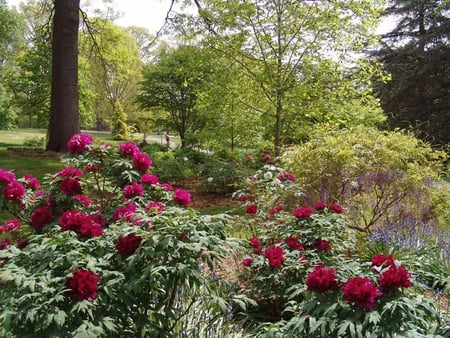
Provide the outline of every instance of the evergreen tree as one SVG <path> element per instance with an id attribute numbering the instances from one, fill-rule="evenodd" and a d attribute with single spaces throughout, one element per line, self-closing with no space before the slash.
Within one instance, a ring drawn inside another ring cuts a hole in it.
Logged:
<path id="1" fill-rule="evenodd" d="M 393 128 L 413 129 L 418 136 L 439 146 L 448 146 L 450 142 L 450 78 L 450 2 L 443 0 L 394 0 L 386 10 L 385 14 L 398 22 L 393 30 L 382 36 L 382 46 L 375 54 L 391 75 L 392 80 L 385 84 L 377 83 L 378 94 L 388 118 L 389 126 Z"/>

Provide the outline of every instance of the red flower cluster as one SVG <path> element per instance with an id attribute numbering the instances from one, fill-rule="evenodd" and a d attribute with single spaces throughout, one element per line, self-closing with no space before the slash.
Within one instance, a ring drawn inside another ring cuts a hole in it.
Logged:
<path id="1" fill-rule="evenodd" d="M 293 211 L 293 216 L 294 216 L 299 219 L 306 219 L 310 217 L 313 211 L 314 210 L 310 207 L 308 206 L 305 206 L 298 208 Z"/>
<path id="2" fill-rule="evenodd" d="M 325 240 L 320 238 L 317 238 L 314 243 L 312 247 L 315 249 L 328 253 L 331 251 L 331 247 L 328 241 Z"/>
<path id="3" fill-rule="evenodd" d="M 381 273 L 378 279 L 379 284 L 382 291 L 387 292 L 397 288 L 406 287 L 410 287 L 411 285 L 410 279 L 410 275 L 409 271 L 402 266 L 391 266 L 389 269 Z"/>
<path id="4" fill-rule="evenodd" d="M 285 254 L 282 248 L 278 246 L 273 246 L 268 248 L 264 251 L 264 255 L 269 261 L 269 266 L 274 269 L 280 268 L 283 264 L 284 260 L 284 254 Z"/>
<path id="5" fill-rule="evenodd" d="M 330 210 L 335 212 L 336 213 L 341 214 L 345 211 L 344 210 L 339 204 L 333 203 L 331 204 L 330 204 L 329 208 Z"/>
<path id="6" fill-rule="evenodd" d="M 246 213 L 250 215 L 253 215 L 257 213 L 258 207 L 256 204 L 251 204 L 246 207 Z"/>
<path id="7" fill-rule="evenodd" d="M 75 195 L 81 193 L 81 186 L 78 178 L 76 178 L 68 177 L 61 181 L 60 186 L 60 190 L 64 193 L 70 196 Z"/>
<path id="8" fill-rule="evenodd" d="M 52 213 L 51 213 L 50 209 L 49 209 L 45 207 L 41 207 L 34 210 L 31 215 L 31 224 L 36 230 L 41 231 L 45 226 L 46 225 L 51 223 L 53 219 Z"/>
<path id="9" fill-rule="evenodd" d="M 316 202 L 313 207 L 314 209 L 318 211 L 320 210 L 324 210 L 326 207 L 326 206 L 325 202 L 321 201 L 317 202 Z"/>
<path id="10" fill-rule="evenodd" d="M 269 214 L 275 214 L 283 210 L 285 208 L 281 205 L 278 205 L 273 208 L 269 210 Z"/>
<path id="11" fill-rule="evenodd" d="M 133 164 L 136 170 L 140 172 L 145 172 L 151 167 L 152 163 L 152 162 L 149 156 L 145 153 L 140 152 L 136 152 L 133 157 Z"/>
<path id="12" fill-rule="evenodd" d="M 39 188 L 40 184 L 39 180 L 30 174 L 26 174 L 23 176 L 24 182 L 24 184 L 25 188 L 29 189 L 36 190 Z"/>
<path id="13" fill-rule="evenodd" d="M 147 173 L 141 176 L 140 183 L 143 184 L 153 185 L 158 183 L 159 181 L 159 177 L 153 174 L 149 174 Z"/>
<path id="14" fill-rule="evenodd" d="M 135 182 L 134 183 L 127 185 L 123 188 L 124 197 L 128 199 L 130 199 L 136 196 L 142 196 L 144 195 L 144 191 L 143 186 Z"/>
<path id="15" fill-rule="evenodd" d="M 88 134 L 79 134 L 72 136 L 72 137 L 67 144 L 67 149 L 69 153 L 77 154 L 81 154 L 85 152 L 88 148 L 89 145 L 92 144 L 93 140 L 92 136 Z"/>
<path id="16" fill-rule="evenodd" d="M 140 152 L 140 151 L 138 147 L 135 143 L 131 142 L 127 142 L 120 144 L 118 147 L 120 155 L 123 157 L 133 158 L 135 156 L 133 155 Z"/>
<path id="17" fill-rule="evenodd" d="M 338 284 L 336 278 L 336 271 L 332 268 L 326 268 L 322 265 L 319 265 L 314 268 L 314 270 L 308 274 L 306 282 L 307 290 L 312 291 L 317 291 L 321 293 L 324 293 L 329 290 L 336 288 Z"/>
<path id="18" fill-rule="evenodd" d="M 278 180 L 283 181 L 288 181 L 286 180 L 293 182 L 295 182 L 295 176 L 292 174 L 288 172 L 285 172 L 283 173 L 278 176 Z"/>
<path id="19" fill-rule="evenodd" d="M 251 265 L 253 261 L 253 259 L 251 258 L 244 258 L 242 262 L 244 266 L 248 267 L 251 266 Z"/>
<path id="20" fill-rule="evenodd" d="M 103 227 L 102 229 L 103 218 L 96 215 L 89 215 L 84 212 L 76 210 L 69 211 L 64 211 L 59 220 L 62 231 L 66 231 L 71 230 L 76 232 L 82 236 L 90 238 L 100 236 L 103 234 Z"/>
<path id="21" fill-rule="evenodd" d="M 371 258 L 372 266 L 387 268 L 385 267 L 395 267 L 395 263 L 393 257 L 390 255 L 383 254 L 379 254 L 374 256 Z"/>
<path id="22" fill-rule="evenodd" d="M 174 203 L 179 204 L 186 206 L 190 205 L 191 201 L 191 197 L 190 193 L 182 189 L 176 189 L 174 193 Z"/>
<path id="23" fill-rule="evenodd" d="M 375 305 L 375 299 L 381 296 L 383 294 L 378 289 L 373 282 L 368 279 L 364 277 L 354 277 L 349 279 L 342 288 L 344 295 L 344 299 L 349 302 L 354 302 L 360 307 L 367 310 L 373 310 Z"/>
<path id="24" fill-rule="evenodd" d="M 74 272 L 71 278 L 67 280 L 66 285 L 67 290 L 67 294 L 71 297 L 78 300 L 84 300 L 93 301 L 96 297 L 97 288 L 100 277 L 91 271 L 89 270 L 79 270 Z"/>
<path id="25" fill-rule="evenodd" d="M 121 255 L 126 256 L 132 255 L 140 245 L 142 240 L 143 239 L 139 236 L 134 234 L 130 234 L 126 236 L 120 236 L 117 241 L 116 248 Z"/>
<path id="26" fill-rule="evenodd" d="M 26 190 L 22 184 L 14 179 L 7 183 L 5 187 L 2 189 L 2 193 L 5 200 L 13 202 L 20 202 L 23 198 L 25 195 Z"/>
<path id="27" fill-rule="evenodd" d="M 291 248 L 295 250 L 301 251 L 305 250 L 305 246 L 299 242 L 299 238 L 298 236 L 292 237 L 294 236 L 290 236 L 285 239 L 285 243 Z"/>
<path id="28" fill-rule="evenodd" d="M 123 219 L 129 222 L 133 222 L 134 212 L 137 210 L 138 206 L 134 203 L 131 202 L 123 206 L 119 207 L 114 211 L 113 216 L 113 220 L 116 221 L 120 219 Z"/>
<path id="29" fill-rule="evenodd" d="M 249 243 L 252 248 L 253 248 L 253 252 L 256 254 L 261 254 L 262 252 L 261 244 L 258 238 L 257 237 L 253 237 L 249 239 Z"/>

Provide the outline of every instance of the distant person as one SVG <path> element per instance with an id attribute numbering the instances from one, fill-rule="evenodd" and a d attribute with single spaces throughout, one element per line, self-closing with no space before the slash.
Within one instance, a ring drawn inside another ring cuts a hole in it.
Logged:
<path id="1" fill-rule="evenodd" d="M 166 132 L 164 135 L 166 141 L 167 147 L 168 148 L 170 148 L 170 137 Z"/>

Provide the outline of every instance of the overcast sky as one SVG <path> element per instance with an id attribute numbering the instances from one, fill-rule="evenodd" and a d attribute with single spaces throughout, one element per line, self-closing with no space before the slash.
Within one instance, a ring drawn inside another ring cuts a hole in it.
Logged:
<path id="1" fill-rule="evenodd" d="M 122 13 L 123 17 L 117 20 L 116 23 L 123 26 L 137 26 L 147 28 L 152 33 L 157 32 L 163 24 L 168 10 L 169 10 L 171 4 L 171 0 L 114 0 L 113 7 L 118 11 Z M 11 6 L 16 6 L 22 2 L 26 2 L 26 0 L 7 0 L 7 3 Z M 102 5 L 102 0 L 90 0 L 94 7 L 97 6 L 97 8 Z M 82 5 L 87 0 L 81 0 Z"/>

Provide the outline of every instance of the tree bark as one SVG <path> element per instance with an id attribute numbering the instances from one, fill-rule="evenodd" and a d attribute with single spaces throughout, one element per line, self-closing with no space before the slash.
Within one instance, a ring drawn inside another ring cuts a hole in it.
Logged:
<path id="1" fill-rule="evenodd" d="M 51 96 L 50 119 L 48 131 L 48 141 L 46 149 L 51 151 L 64 152 L 68 141 L 75 134 L 79 133 L 78 85 L 78 42 L 79 14 L 80 0 L 54 0 L 54 7 L 53 29 L 52 44 L 52 81 Z"/>

